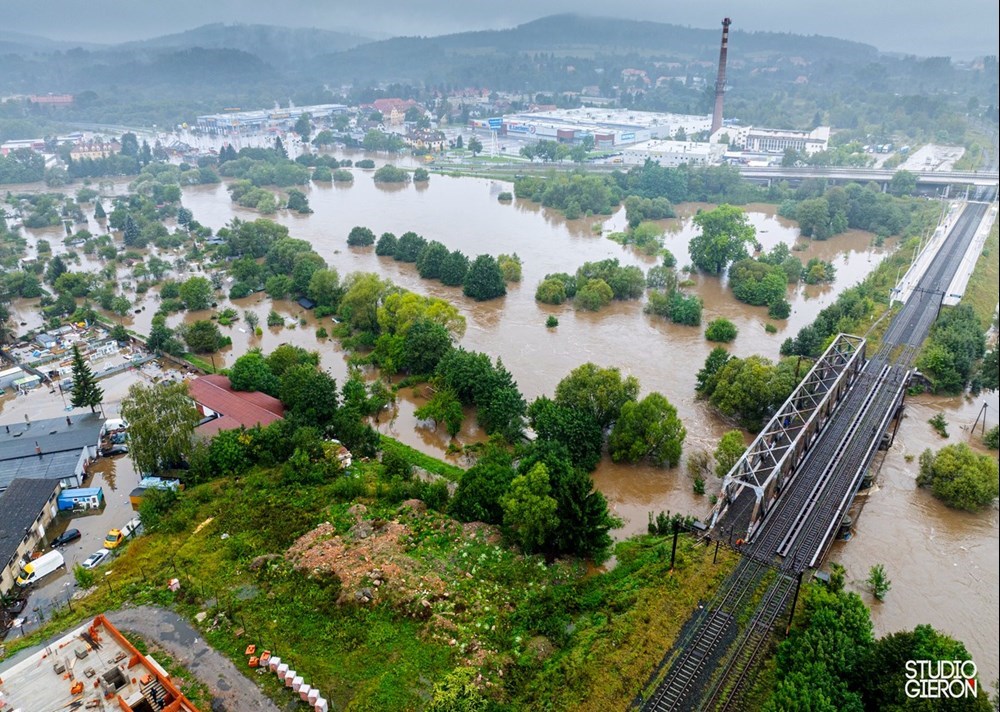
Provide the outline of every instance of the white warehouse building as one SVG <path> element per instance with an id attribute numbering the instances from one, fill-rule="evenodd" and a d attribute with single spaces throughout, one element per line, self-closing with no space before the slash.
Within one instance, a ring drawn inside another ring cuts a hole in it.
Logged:
<path id="1" fill-rule="evenodd" d="M 650 140 L 622 149 L 622 163 L 629 165 L 641 165 L 649 160 L 663 167 L 677 167 L 683 164 L 695 166 L 711 165 L 721 163 L 726 149 L 724 144 L 716 143 L 663 140 Z"/>
<path id="2" fill-rule="evenodd" d="M 588 136 L 593 136 L 596 148 L 607 148 L 637 144 L 656 139 L 674 139 L 680 130 L 686 136 L 709 130 L 711 123 L 711 116 L 675 114 L 589 107 L 520 113 L 505 115 L 502 121 L 502 132 L 509 136 L 518 136 L 530 140 L 555 140 L 565 143 L 578 143 Z"/>

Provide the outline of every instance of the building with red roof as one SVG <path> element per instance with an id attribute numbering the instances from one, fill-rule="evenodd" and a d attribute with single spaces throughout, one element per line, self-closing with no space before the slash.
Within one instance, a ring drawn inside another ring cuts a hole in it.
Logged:
<path id="1" fill-rule="evenodd" d="M 194 400 L 204 420 L 196 429 L 196 434 L 209 439 L 221 431 L 244 427 L 249 429 L 259 425 L 263 427 L 277 420 L 283 419 L 284 407 L 280 400 L 264 393 L 256 391 L 252 392 L 237 391 L 232 388 L 229 378 L 222 375 L 204 375 L 188 383 L 190 397 Z"/>

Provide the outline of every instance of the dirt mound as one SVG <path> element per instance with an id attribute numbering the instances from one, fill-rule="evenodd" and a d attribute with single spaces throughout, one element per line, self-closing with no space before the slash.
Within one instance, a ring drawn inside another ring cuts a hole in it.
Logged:
<path id="1" fill-rule="evenodd" d="M 325 522 L 302 536 L 287 550 L 285 557 L 299 570 L 311 576 L 333 576 L 340 580 L 341 588 L 338 603 L 352 602 L 365 604 L 384 599 L 403 606 L 419 618 L 424 611 L 430 615 L 428 603 L 445 595 L 446 586 L 442 579 L 405 553 L 403 544 L 411 534 L 410 527 L 396 520 L 363 520 L 358 512 L 358 521 L 347 535 L 338 535 L 331 524 Z"/>

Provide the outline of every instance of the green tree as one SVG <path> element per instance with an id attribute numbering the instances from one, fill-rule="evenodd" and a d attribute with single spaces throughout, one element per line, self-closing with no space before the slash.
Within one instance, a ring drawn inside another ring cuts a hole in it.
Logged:
<path id="1" fill-rule="evenodd" d="M 503 523 L 511 538 L 527 553 L 534 553 L 543 549 L 560 522 L 557 516 L 558 503 L 550 494 L 551 490 L 547 468 L 543 462 L 539 462 L 525 473 L 514 477 L 507 492 L 501 497 L 500 502 L 503 513 Z"/>
<path id="2" fill-rule="evenodd" d="M 503 274 L 497 260 L 490 255 L 484 254 L 478 256 L 469 267 L 463 281 L 463 294 L 478 301 L 485 301 L 506 295 L 506 287 Z"/>
<path id="3" fill-rule="evenodd" d="M 72 348 L 72 377 L 73 387 L 71 401 L 72 407 L 90 407 L 92 413 L 96 412 L 96 408 L 102 404 L 104 394 L 103 389 L 99 387 L 91 369 L 80 352 L 78 347 L 75 343 Z"/>
<path id="4" fill-rule="evenodd" d="M 788 397 L 798 383 L 794 373 L 794 366 L 784 362 L 778 365 L 759 355 L 751 355 L 745 359 L 731 358 L 719 369 L 709 401 L 724 415 L 735 419 L 744 427 L 757 432 Z"/>
<path id="5" fill-rule="evenodd" d="M 546 278 L 538 285 L 535 295 L 536 300 L 543 303 L 557 305 L 561 304 L 566 300 L 567 296 L 564 282 L 557 278 Z"/>
<path id="6" fill-rule="evenodd" d="M 866 582 L 875 598 L 879 601 L 884 601 L 885 596 L 891 588 L 891 582 L 888 578 L 883 564 L 876 564 L 871 567 Z"/>
<path id="7" fill-rule="evenodd" d="M 709 323 L 705 333 L 706 340 L 716 342 L 723 342 L 727 343 L 732 341 L 736 338 L 738 331 L 734 323 L 727 319 L 723 318 L 717 318 Z"/>
<path id="8" fill-rule="evenodd" d="M 46 269 L 46 281 L 50 284 L 54 285 L 60 276 L 66 273 L 68 269 L 64 261 L 60 255 L 55 255 L 49 263 Z"/>
<path id="9" fill-rule="evenodd" d="M 542 395 L 534 401 L 528 409 L 529 422 L 538 439 L 553 441 L 561 444 L 566 448 L 573 465 L 591 472 L 600 461 L 603 443 L 603 435 L 601 427 L 588 412 L 580 409 L 565 407 Z"/>
<path id="10" fill-rule="evenodd" d="M 129 247 L 143 247 L 141 235 L 141 231 L 139 225 L 132 215 L 126 215 L 123 230 L 123 240 L 125 245 Z"/>
<path id="11" fill-rule="evenodd" d="M 403 342 L 404 353 L 401 365 L 404 370 L 412 374 L 429 374 L 433 373 L 437 365 L 446 353 L 454 347 L 451 334 L 446 327 L 441 324 L 426 318 L 417 318 L 406 331 Z"/>
<path id="12" fill-rule="evenodd" d="M 199 413 L 190 397 L 185 383 L 158 384 L 147 386 L 141 382 L 131 386 L 121 405 L 120 414 L 129 424 L 129 453 L 137 472 L 145 474 L 157 474 L 186 461 L 192 450 L 192 438 L 195 426 L 200 420 Z"/>
<path id="13" fill-rule="evenodd" d="M 212 353 L 217 351 L 224 345 L 225 341 L 217 324 L 211 320 L 203 319 L 194 322 L 183 329 L 182 336 L 189 350 L 195 353 Z"/>
<path id="14" fill-rule="evenodd" d="M 747 254 L 746 245 L 755 240 L 755 230 L 742 210 L 736 207 L 724 204 L 713 210 L 699 212 L 694 218 L 695 225 L 701 230 L 700 234 L 690 240 L 689 249 L 694 264 L 703 271 L 720 275 L 732 261 L 745 258 Z"/>
<path id="15" fill-rule="evenodd" d="M 237 359 L 229 371 L 228 375 L 233 389 L 239 391 L 260 391 L 276 397 L 279 391 L 279 381 L 268 364 L 260 349 L 252 349 Z"/>
<path id="16" fill-rule="evenodd" d="M 906 170 L 897 170 L 894 174 L 889 184 L 889 192 L 897 196 L 904 196 L 911 195 L 916 191 L 917 183 L 916 175 Z"/>
<path id="17" fill-rule="evenodd" d="M 254 311 L 245 310 L 243 313 L 243 319 L 247 326 L 248 331 L 251 335 L 255 334 L 259 324 L 259 317 Z"/>
<path id="18" fill-rule="evenodd" d="M 346 277 L 345 284 L 346 291 L 340 302 L 339 313 L 349 322 L 352 329 L 373 334 L 377 334 L 379 330 L 378 319 L 378 308 L 384 298 L 392 289 L 391 283 L 381 279 L 375 274 L 356 273 Z"/>
<path id="19" fill-rule="evenodd" d="M 211 281 L 204 277 L 196 276 L 192 276 L 179 285 L 179 296 L 186 309 L 193 311 L 206 309 L 210 307 L 214 290 Z"/>
<path id="20" fill-rule="evenodd" d="M 316 270 L 311 274 L 306 292 L 309 298 L 316 302 L 317 306 L 333 308 L 337 307 L 344 292 L 338 273 L 334 268 L 321 268 Z"/>
<path id="21" fill-rule="evenodd" d="M 614 293 L 610 285 L 602 279 L 598 278 L 586 280 L 577 292 L 574 301 L 577 308 L 592 311 L 598 311 L 609 304 L 614 297 Z"/>
<path id="22" fill-rule="evenodd" d="M 947 446 L 935 453 L 928 449 L 921 454 L 919 474 L 917 478 L 918 486 L 929 487 L 934 495 L 952 507 L 968 511 L 976 511 L 991 505 L 1000 492 L 1000 477 L 997 460 L 993 457 L 976 453 L 965 442 Z"/>
<path id="23" fill-rule="evenodd" d="M 303 143 L 307 143 L 309 142 L 312 130 L 312 123 L 311 116 L 307 111 L 299 117 L 294 125 L 293 129 L 300 137 Z"/>
<path id="24" fill-rule="evenodd" d="M 419 275 L 425 279 L 439 279 L 443 265 L 449 254 L 449 250 L 445 245 L 438 241 L 430 241 L 420 252 L 416 261 L 416 267 Z"/>
<path id="25" fill-rule="evenodd" d="M 300 364 L 290 368 L 281 375 L 279 387 L 279 398 L 297 420 L 304 425 L 324 429 L 332 423 L 337 413 L 339 398 L 335 380 L 329 375 L 310 364 Z"/>
<path id="26" fill-rule="evenodd" d="M 501 254 L 497 258 L 497 262 L 501 270 L 505 282 L 521 282 L 522 262 L 516 253 L 512 255 Z"/>
<path id="27" fill-rule="evenodd" d="M 468 150 L 472 153 L 474 157 L 483 151 L 483 145 L 481 141 L 476 137 L 474 136 L 469 139 L 467 146 Z"/>
<path id="28" fill-rule="evenodd" d="M 428 402 L 415 410 L 415 416 L 422 420 L 433 420 L 435 424 L 444 423 L 450 436 L 454 437 L 460 432 L 464 417 L 464 412 L 461 404 L 453 390 L 446 388 L 437 389 Z"/>
<path id="29" fill-rule="evenodd" d="M 503 520 L 503 510 L 500 502 L 502 497 L 506 494 L 515 475 L 509 454 L 497 447 L 490 447 L 474 466 L 468 469 L 462 477 L 449 506 L 449 513 L 458 520 L 467 522 L 478 521 L 494 524 L 501 524 Z"/>
<path id="30" fill-rule="evenodd" d="M 111 311 L 119 317 L 120 321 L 132 308 L 132 302 L 123 295 L 116 295 L 111 301 Z"/>
<path id="31" fill-rule="evenodd" d="M 348 246 L 372 246 L 375 242 L 375 236 L 373 231 L 366 227 L 360 226 L 356 226 L 351 229 L 347 239 Z"/>
<path id="32" fill-rule="evenodd" d="M 611 458 L 616 462 L 624 461 L 633 462 L 646 459 L 660 466 L 674 467 L 679 463 L 686 431 L 677 415 L 676 409 L 663 395 L 653 392 L 638 402 L 630 401 L 623 404 L 619 417 L 615 422 L 608 441 Z"/>
<path id="33" fill-rule="evenodd" d="M 635 401 L 638 395 L 639 385 L 638 380 L 633 376 L 622 377 L 620 370 L 614 367 L 602 368 L 592 363 L 588 362 L 572 370 L 556 387 L 554 401 L 562 407 L 587 413 L 603 430 L 610 426 L 618 417 L 625 403 Z"/>
<path id="34" fill-rule="evenodd" d="M 716 464 L 715 472 L 718 477 L 724 477 L 732 468 L 743 454 L 746 448 L 741 430 L 730 430 L 723 435 L 714 453 Z"/>
<path id="35" fill-rule="evenodd" d="M 442 261 L 440 275 L 440 279 L 443 284 L 447 286 L 462 286 L 469 268 L 469 260 L 461 251 L 455 250 L 449 254 L 447 258 Z"/>
<path id="36" fill-rule="evenodd" d="M 306 194 L 300 190 L 291 188 L 288 192 L 286 207 L 301 214 L 309 214 L 313 212 L 309 204 Z"/>
<path id="37" fill-rule="evenodd" d="M 421 251 L 426 247 L 427 241 L 421 236 L 411 231 L 406 231 L 399 239 L 393 257 L 398 261 L 413 263 L 417 262 Z"/>
<path id="38" fill-rule="evenodd" d="M 381 256 L 394 256 L 398 245 L 398 239 L 392 232 L 384 232 L 379 238 L 375 248 L 376 255 Z"/>

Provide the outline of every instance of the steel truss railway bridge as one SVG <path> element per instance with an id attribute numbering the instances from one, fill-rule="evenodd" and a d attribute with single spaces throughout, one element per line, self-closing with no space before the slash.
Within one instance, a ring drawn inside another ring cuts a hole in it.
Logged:
<path id="1" fill-rule="evenodd" d="M 893 318 L 876 353 L 867 359 L 865 338 L 840 334 L 727 475 L 709 526 L 714 537 L 735 543 L 743 557 L 717 593 L 688 622 L 674 648 L 667 652 L 645 689 L 653 689 L 647 699 L 637 698 L 634 706 L 650 711 L 735 709 L 779 617 L 796 597 L 805 572 L 820 565 L 879 447 L 895 419 L 897 424 L 914 360 L 939 311 L 943 297 L 988 208 L 986 203 L 969 203 L 907 302 Z"/>

